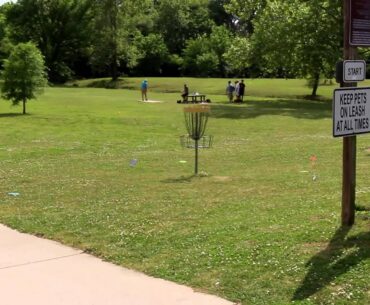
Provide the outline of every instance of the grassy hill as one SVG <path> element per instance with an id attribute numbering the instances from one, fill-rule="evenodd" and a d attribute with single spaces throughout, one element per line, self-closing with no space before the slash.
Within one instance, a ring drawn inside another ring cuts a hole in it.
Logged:
<path id="1" fill-rule="evenodd" d="M 150 91 L 165 93 L 177 93 L 181 92 L 185 82 L 189 87 L 190 92 L 197 92 L 214 95 L 224 95 L 228 79 L 216 78 L 193 78 L 186 77 L 182 78 L 149 78 Z M 306 80 L 298 79 L 244 79 L 247 89 L 247 95 L 263 97 L 279 97 L 306 96 L 310 94 L 311 90 L 308 86 Z M 84 87 L 116 88 L 134 90 L 138 89 L 143 78 L 121 78 L 116 82 L 113 83 L 108 77 L 104 79 L 93 79 L 76 81 L 67 83 L 67 86 Z M 319 88 L 318 94 L 331 99 L 332 89 L 338 85 L 333 81 L 325 80 Z M 230 79 L 232 81 L 241 79 Z"/>
<path id="2" fill-rule="evenodd" d="M 150 79 L 149 98 L 163 103 L 140 103 L 137 89 L 140 79 L 124 79 L 124 90 L 89 88 L 91 81 L 80 82 L 72 88 L 47 88 L 37 101 L 30 101 L 28 107 L 29 115 L 20 115 L 21 110 L 0 99 L 0 116 L 2 131 L 0 135 L 0 222 L 20 230 L 47 237 L 85 250 L 112 262 L 159 277 L 190 285 L 200 290 L 216 294 L 242 304 L 348 304 L 370 304 L 370 237 L 369 136 L 358 136 L 357 185 L 357 205 L 356 225 L 350 230 L 340 228 L 341 176 L 342 140 L 332 138 L 330 97 L 334 86 L 319 88 L 324 100 L 312 101 L 301 97 L 310 93 L 303 80 L 247 80 L 247 103 L 240 105 L 228 105 L 223 92 L 227 79 Z M 200 176 L 193 177 L 194 150 L 180 147 L 179 136 L 185 134 L 183 106 L 175 103 L 184 82 L 188 83 L 191 91 L 195 90 L 210 96 L 213 102 L 206 133 L 214 136 L 214 147 L 200 151 Z M 309 161 L 312 156 L 317 156 L 317 162 Z M 11 196 L 10 192 L 18 192 L 20 196 Z"/>

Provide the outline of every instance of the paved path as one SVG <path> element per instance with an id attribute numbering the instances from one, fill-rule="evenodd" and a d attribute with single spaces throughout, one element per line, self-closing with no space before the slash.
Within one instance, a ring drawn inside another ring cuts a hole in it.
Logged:
<path id="1" fill-rule="evenodd" d="M 7 305 L 155 305 L 232 305 L 232 303 L 217 297 L 195 292 L 190 288 L 167 281 L 150 277 L 143 274 L 108 263 L 78 250 L 67 247 L 52 241 L 21 233 L 0 225 L 0 305 Z"/>

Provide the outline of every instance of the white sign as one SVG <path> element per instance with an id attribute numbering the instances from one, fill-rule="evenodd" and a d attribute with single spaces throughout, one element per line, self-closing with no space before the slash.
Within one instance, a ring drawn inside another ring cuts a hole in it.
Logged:
<path id="1" fill-rule="evenodd" d="M 352 61 L 344 61 L 343 66 L 343 81 L 346 82 L 351 82 L 364 81 L 366 78 L 366 65 L 365 61 L 361 60 L 354 60 Z"/>
<path id="2" fill-rule="evenodd" d="M 343 88 L 334 90 L 333 105 L 333 136 L 335 137 L 355 135 L 370 132 L 370 87 L 362 88 Z"/>

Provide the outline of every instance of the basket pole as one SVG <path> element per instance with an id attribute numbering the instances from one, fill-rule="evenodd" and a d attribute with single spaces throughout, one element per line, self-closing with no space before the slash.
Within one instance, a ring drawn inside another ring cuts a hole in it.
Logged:
<path id="1" fill-rule="evenodd" d="M 185 122 L 189 137 L 195 142 L 194 149 L 195 147 L 195 175 L 199 174 L 198 173 L 198 157 L 199 141 L 203 137 L 207 123 L 209 114 L 209 107 L 190 107 L 184 108 Z M 204 142 L 203 145 L 204 147 Z"/>
<path id="2" fill-rule="evenodd" d="M 199 174 L 198 173 L 198 141 L 196 138 L 195 143 L 195 175 Z"/>

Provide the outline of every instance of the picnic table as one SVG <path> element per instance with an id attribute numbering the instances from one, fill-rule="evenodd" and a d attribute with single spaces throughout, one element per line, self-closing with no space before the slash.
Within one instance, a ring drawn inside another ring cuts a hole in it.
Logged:
<path id="1" fill-rule="evenodd" d="M 195 93 L 193 94 L 189 94 L 188 97 L 188 102 L 195 103 L 201 103 L 206 102 L 206 95 Z"/>

